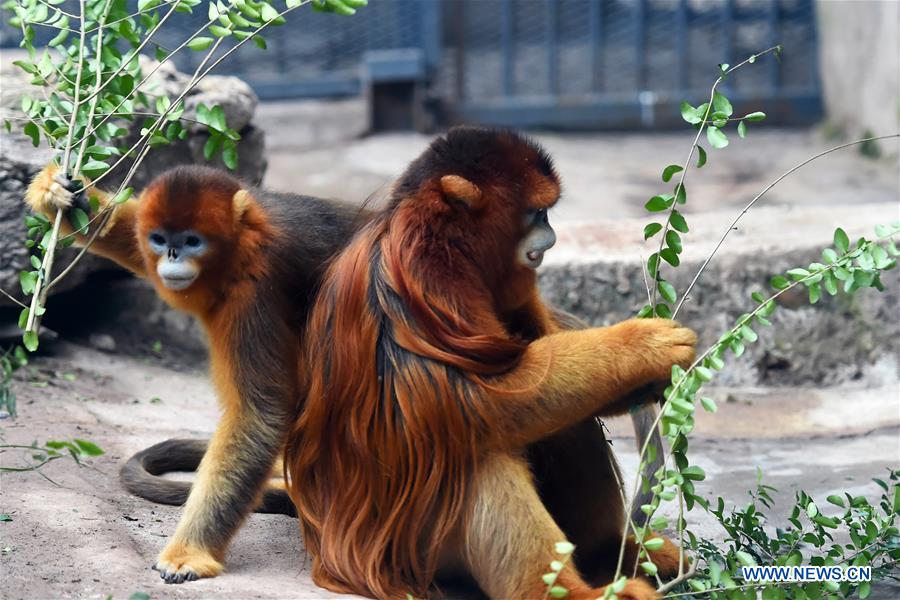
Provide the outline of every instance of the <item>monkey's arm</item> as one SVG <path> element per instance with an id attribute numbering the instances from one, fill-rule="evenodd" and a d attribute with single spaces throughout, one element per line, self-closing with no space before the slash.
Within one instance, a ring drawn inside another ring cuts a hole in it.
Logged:
<path id="1" fill-rule="evenodd" d="M 110 208 L 113 212 L 103 229 L 89 248 L 92 253 L 108 258 L 142 277 L 147 276 L 139 250 L 135 231 L 138 200 L 130 200 Z M 25 202 L 34 212 L 41 213 L 52 221 L 55 217 L 57 209 L 68 210 L 76 200 L 64 186 L 64 182 L 58 178 L 60 167 L 52 163 L 42 170 L 33 180 L 26 191 Z M 93 187 L 87 178 L 78 178 L 86 189 L 80 196 L 84 198 L 97 197 L 101 210 L 109 206 L 113 199 L 108 193 Z M 61 236 L 74 235 L 77 244 L 82 245 L 86 242 L 86 236 L 75 233 L 64 213 L 60 231 Z M 78 205 L 90 214 L 89 206 L 78 201 Z M 101 221 L 99 219 L 91 225 L 96 228 Z"/>
<path id="2" fill-rule="evenodd" d="M 499 444 L 509 447 L 521 447 L 594 415 L 618 414 L 628 407 L 621 399 L 635 390 L 651 383 L 668 378 L 673 364 L 685 367 L 693 360 L 696 337 L 694 333 L 672 321 L 663 319 L 633 319 L 613 326 L 579 331 L 564 331 L 539 338 L 528 346 L 518 367 L 509 373 L 489 382 L 489 387 L 496 392 L 490 410 L 500 413 L 495 415 L 500 426 L 495 432 Z"/>

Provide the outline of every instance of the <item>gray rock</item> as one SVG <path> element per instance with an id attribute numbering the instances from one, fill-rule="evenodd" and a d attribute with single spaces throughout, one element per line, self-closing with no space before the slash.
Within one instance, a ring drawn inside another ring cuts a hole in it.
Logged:
<path id="1" fill-rule="evenodd" d="M 111 335 L 98 333 L 94 333 L 89 336 L 89 342 L 92 347 L 100 351 L 112 353 L 116 351 L 117 345 L 115 340 Z"/>

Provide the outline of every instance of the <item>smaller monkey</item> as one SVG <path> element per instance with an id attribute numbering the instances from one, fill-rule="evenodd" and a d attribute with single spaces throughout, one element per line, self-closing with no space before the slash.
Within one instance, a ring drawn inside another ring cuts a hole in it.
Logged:
<path id="1" fill-rule="evenodd" d="M 90 251 L 109 258 L 152 283 L 159 296 L 169 304 L 194 316 L 202 323 L 209 339 L 211 375 L 223 413 L 211 441 L 170 440 L 139 453 L 124 466 L 120 477 L 128 490 L 158 502 L 181 503 L 187 497 L 180 524 L 153 566 L 168 584 L 215 576 L 223 570 L 225 552 L 233 536 L 253 507 L 286 513 L 283 491 L 264 489 L 276 464 L 297 395 L 299 349 L 308 310 L 327 260 L 350 239 L 354 231 L 366 220 L 366 213 L 354 207 L 312 197 L 247 190 L 227 172 L 199 166 L 181 166 L 162 173 L 136 198 L 116 206 Z M 110 207 L 113 198 L 84 179 L 73 183 L 60 176 L 58 166 L 50 165 L 37 175 L 26 193 L 26 203 L 35 211 L 50 216 L 75 204 L 91 210 L 85 196 L 96 196 L 101 207 Z M 167 471 L 198 466 L 199 470 L 188 496 L 186 484 L 153 476 Z M 84 241 L 63 219 L 62 234 Z M 66 187 L 84 188 L 84 192 L 73 195 Z"/>
<path id="2" fill-rule="evenodd" d="M 609 584 L 621 540 L 625 511 L 616 482 L 617 467 L 593 416 L 621 414 L 634 404 L 636 390 L 668 378 L 673 365 L 687 366 L 693 360 L 696 335 L 670 319 L 631 320 L 607 327 L 566 332 L 538 295 L 535 270 L 555 240 L 546 212 L 559 200 L 560 182 L 548 156 L 534 143 L 512 132 L 455 127 L 415 160 L 394 186 L 389 205 L 368 223 L 330 265 L 310 315 L 302 357 L 305 396 L 285 446 L 285 477 L 300 520 L 315 583 L 330 590 L 379 598 L 425 596 L 436 575 L 462 570 L 470 573 L 488 596 L 498 600 L 543 598 L 546 588 L 541 578 L 554 556 L 554 543 L 568 538 L 576 544 L 575 566 L 566 566 L 557 579 L 575 600 L 597 599 L 606 593 L 582 575 Z M 649 554 L 664 577 L 677 570 L 678 550 L 670 541 Z M 630 600 L 649 600 L 659 596 L 646 579 L 629 579 L 617 597 Z M 638 545 L 626 538 L 626 557 L 635 558 Z"/>

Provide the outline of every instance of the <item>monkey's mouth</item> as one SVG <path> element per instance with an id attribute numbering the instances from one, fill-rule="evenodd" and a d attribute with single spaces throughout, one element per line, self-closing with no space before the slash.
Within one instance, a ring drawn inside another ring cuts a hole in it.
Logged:
<path id="1" fill-rule="evenodd" d="M 533 269 L 535 269 L 541 265 L 544 255 L 544 251 L 532 250 L 527 252 L 526 252 L 525 256 L 527 261 L 527 266 Z"/>
<path id="2" fill-rule="evenodd" d="M 180 291 L 185 289 L 193 283 L 196 277 L 161 277 L 161 280 L 165 288 L 175 291 Z"/>

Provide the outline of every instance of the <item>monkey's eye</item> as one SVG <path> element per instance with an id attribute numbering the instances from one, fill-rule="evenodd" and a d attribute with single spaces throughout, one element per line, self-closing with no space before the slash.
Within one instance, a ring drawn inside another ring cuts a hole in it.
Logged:
<path id="1" fill-rule="evenodd" d="M 195 235 L 188 235 L 185 241 L 186 246 L 193 248 L 199 247 L 202 243 L 199 237 Z"/>
<path id="2" fill-rule="evenodd" d="M 156 232 L 152 232 L 149 236 L 149 240 L 152 245 L 157 246 L 162 246 L 166 245 L 166 238 L 160 233 Z"/>

